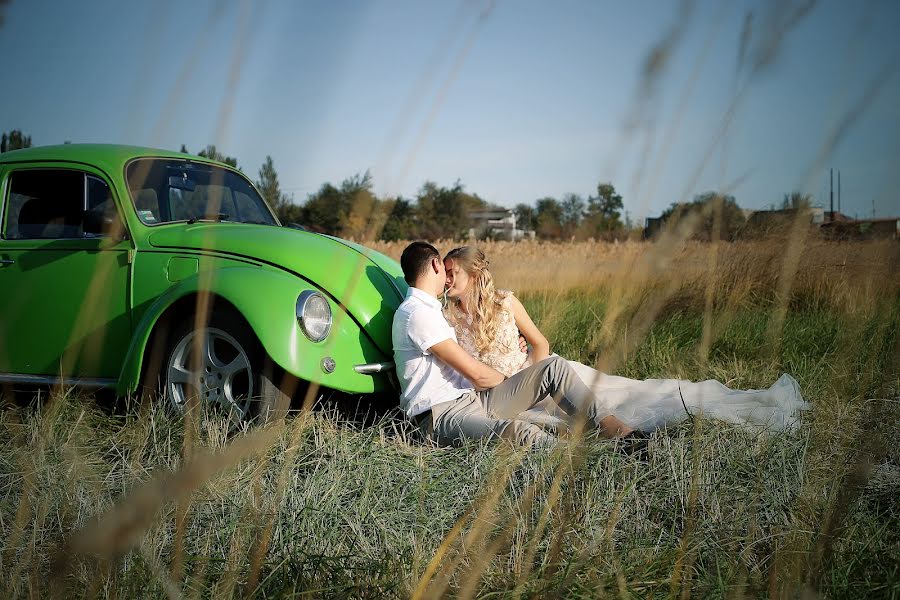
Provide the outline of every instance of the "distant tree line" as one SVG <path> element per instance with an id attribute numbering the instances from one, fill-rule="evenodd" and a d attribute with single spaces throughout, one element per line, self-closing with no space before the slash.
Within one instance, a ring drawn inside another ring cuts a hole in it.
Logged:
<path id="1" fill-rule="evenodd" d="M 507 210 L 487 202 L 476 193 L 468 193 L 459 180 L 451 186 L 442 186 L 432 181 L 425 181 L 414 198 L 380 198 L 375 195 L 371 175 L 368 171 L 348 177 L 339 185 L 325 183 L 302 204 L 295 204 L 280 191 L 268 156 L 257 185 L 284 223 L 296 223 L 315 231 L 359 239 L 380 239 L 388 241 L 403 239 L 457 239 L 467 237 L 474 223 L 469 213 L 476 210 L 493 209 Z M 561 201 L 551 197 L 541 198 L 533 204 L 519 203 L 514 210 L 518 229 L 534 231 L 537 237 L 544 239 L 598 238 L 627 235 L 626 225 L 621 221 L 622 198 L 608 182 L 598 185 L 598 194 L 585 200 L 575 194 L 567 194 Z"/>
<path id="2" fill-rule="evenodd" d="M 268 161 L 261 171 L 257 185 L 283 223 L 300 225 L 314 231 L 362 240 L 436 239 L 465 238 L 471 225 L 469 211 L 491 207 L 488 203 L 476 194 L 468 194 L 459 181 L 448 187 L 426 180 L 414 198 L 380 198 L 374 193 L 372 177 L 369 171 L 349 177 L 339 184 L 325 183 L 301 205 L 293 202 L 279 191 L 269 170 Z"/>
<path id="3" fill-rule="evenodd" d="M 798 217 L 805 220 L 812 205 L 812 196 L 797 191 L 784 195 L 778 211 L 763 211 L 758 213 L 761 219 L 748 219 L 747 213 L 737 203 L 733 195 L 710 191 L 695 196 L 691 202 L 675 202 L 656 219 L 660 226 L 682 224 L 688 228 L 690 238 L 701 241 L 722 240 L 732 241 L 738 239 L 759 238 L 786 233 Z"/>

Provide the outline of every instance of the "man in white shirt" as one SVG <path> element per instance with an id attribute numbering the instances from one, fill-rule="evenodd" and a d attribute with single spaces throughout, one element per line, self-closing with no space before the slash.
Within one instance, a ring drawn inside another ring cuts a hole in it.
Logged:
<path id="1" fill-rule="evenodd" d="M 437 297 L 442 294 L 446 280 L 444 264 L 438 251 L 427 242 L 413 242 L 403 252 L 400 263 L 410 288 L 405 299 L 394 315 L 392 334 L 396 369 L 401 388 L 401 408 L 429 439 L 446 446 L 465 438 L 501 437 L 527 446 L 548 445 L 556 439 L 536 425 L 521 417 L 549 394 L 569 415 L 575 416 L 577 406 L 595 406 L 593 395 L 564 360 L 557 356 L 548 358 L 508 378 L 492 368 L 478 361 L 459 346 L 453 329 L 444 317 Z M 632 433 L 631 429 L 614 417 L 588 414 L 589 420 L 609 437 L 620 437 Z"/>

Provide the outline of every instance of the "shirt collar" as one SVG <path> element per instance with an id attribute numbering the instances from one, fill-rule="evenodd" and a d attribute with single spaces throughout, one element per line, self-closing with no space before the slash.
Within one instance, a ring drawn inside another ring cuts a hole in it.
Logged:
<path id="1" fill-rule="evenodd" d="M 410 286 L 405 297 L 414 297 L 426 303 L 427 305 L 440 311 L 442 308 L 441 302 L 426 292 L 416 287 Z"/>

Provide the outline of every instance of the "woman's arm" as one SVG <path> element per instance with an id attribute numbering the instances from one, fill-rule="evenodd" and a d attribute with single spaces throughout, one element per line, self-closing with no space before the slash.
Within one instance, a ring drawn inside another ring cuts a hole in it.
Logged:
<path id="1" fill-rule="evenodd" d="M 510 295 L 511 305 L 515 323 L 519 331 L 532 346 L 532 358 L 534 364 L 550 356 L 549 343 L 534 323 L 521 303 L 514 295 Z"/>

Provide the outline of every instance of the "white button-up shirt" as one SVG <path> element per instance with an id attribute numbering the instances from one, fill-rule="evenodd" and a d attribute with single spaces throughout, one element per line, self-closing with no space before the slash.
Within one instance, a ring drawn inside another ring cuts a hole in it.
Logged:
<path id="1" fill-rule="evenodd" d="M 455 332 L 443 316 L 440 302 L 421 289 L 410 287 L 404 300 L 395 313 L 392 326 L 393 351 L 397 374 L 401 388 L 401 407 L 409 417 L 413 417 L 438 404 L 456 399 L 474 389 L 473 385 L 462 375 L 429 352 L 429 348 L 440 342 L 450 339 L 457 341 Z"/>

